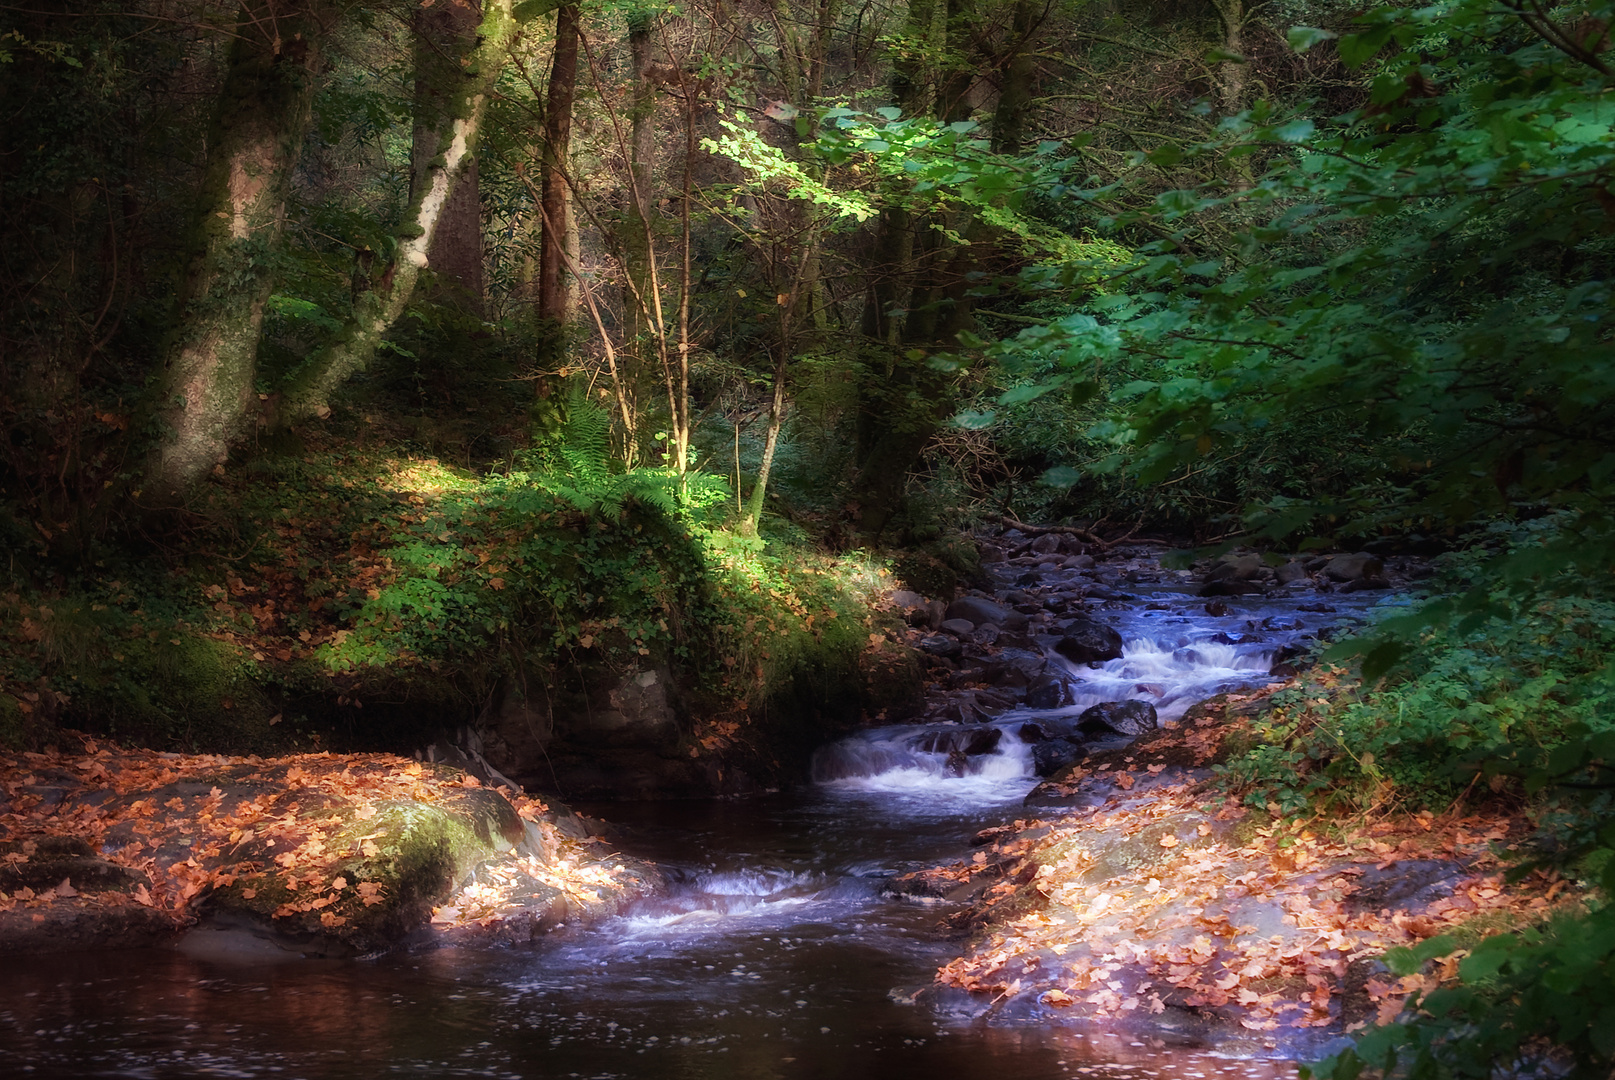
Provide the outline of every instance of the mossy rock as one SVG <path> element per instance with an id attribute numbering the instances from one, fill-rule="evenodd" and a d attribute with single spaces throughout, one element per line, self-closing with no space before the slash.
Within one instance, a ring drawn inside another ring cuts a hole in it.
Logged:
<path id="1" fill-rule="evenodd" d="M 364 954 L 393 946 L 428 925 L 433 907 L 442 904 L 479 865 L 523 842 L 524 826 L 512 805 L 499 792 L 483 788 L 456 788 L 430 800 L 329 798 L 300 810 L 286 840 L 260 835 L 229 854 L 241 872 L 220 866 L 232 880 L 208 896 L 203 911 L 249 917 L 281 934 L 309 941 L 315 952 Z"/>

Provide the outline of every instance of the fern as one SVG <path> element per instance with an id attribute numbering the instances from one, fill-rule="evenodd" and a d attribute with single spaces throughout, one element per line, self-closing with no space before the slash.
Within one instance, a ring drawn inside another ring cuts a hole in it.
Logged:
<path id="1" fill-rule="evenodd" d="M 538 490 L 583 514 L 610 517 L 620 516 L 630 499 L 671 517 L 726 501 L 730 493 L 726 480 L 697 472 L 682 476 L 669 470 L 644 468 L 621 471 L 621 463 L 610 456 L 611 414 L 589 398 L 583 386 L 572 386 L 554 409 L 556 420 L 547 439 L 525 455 L 528 472 L 524 479 Z"/>

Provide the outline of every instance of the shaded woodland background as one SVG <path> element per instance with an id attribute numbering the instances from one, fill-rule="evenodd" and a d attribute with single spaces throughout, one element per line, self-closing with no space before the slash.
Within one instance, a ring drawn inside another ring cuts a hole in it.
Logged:
<path id="1" fill-rule="evenodd" d="M 1242 543 L 1275 560 L 1313 550 L 1412 551 L 1439 559 L 1430 592 L 1319 659 L 1357 666 L 1274 724 L 1225 779 L 1252 804 L 1329 819 L 1495 799 L 1532 807 L 1543 829 L 1537 859 L 1589 888 L 1586 917 L 1492 940 L 1410 1023 L 1383 1027 L 1327 1070 L 1480 1076 L 1520 1054 L 1606 1077 L 1615 1046 L 1610 816 L 1615 439 L 1610 289 L 1615 148 L 1609 4 L 1463 0 L 1423 7 L 1310 3 L 942 0 L 625 4 L 166 0 L 129 3 L 0 8 L 0 737 L 41 746 L 62 723 L 185 748 L 419 744 L 432 724 L 589 700 L 648 666 L 679 688 L 668 758 L 758 767 L 924 691 L 917 662 L 882 637 L 878 601 L 896 583 L 947 596 L 977 572 L 968 527 L 1017 519 L 1062 522 L 1097 541 L 1150 532 L 1212 556 Z"/>

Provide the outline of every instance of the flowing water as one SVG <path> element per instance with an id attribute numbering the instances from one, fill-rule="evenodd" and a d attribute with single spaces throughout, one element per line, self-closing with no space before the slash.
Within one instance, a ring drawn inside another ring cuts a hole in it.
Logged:
<path id="1" fill-rule="evenodd" d="M 935 933 L 946 908 L 898 898 L 885 887 L 893 875 L 957 858 L 974 832 L 1027 815 L 1020 802 L 1034 782 L 1019 728 L 1030 718 L 1053 724 L 1080 711 L 1081 705 L 1047 714 L 1016 713 L 993 722 L 1004 734 L 960 776 L 950 774 L 946 754 L 914 748 L 917 727 L 870 730 L 820 756 L 821 784 L 747 802 L 634 804 L 587 808 L 621 826 L 624 849 L 658 862 L 673 882 L 669 892 L 592 928 L 565 928 L 527 949 L 449 949 L 363 961 L 209 961 L 172 950 L 9 958 L 0 981 L 0 1076 L 346 1078 L 396 1076 L 715 1078 L 878 1077 L 882 1078 L 1211 1077 L 1265 1078 L 1294 1075 L 1287 1062 L 1224 1057 L 1205 1050 L 1088 1027 L 1005 1021 L 983 999 L 938 996 L 931 975 L 958 948 Z M 1075 669 L 1081 702 L 1140 698 L 1170 717 L 1217 690 L 1263 682 L 1276 646 L 1339 618 L 1338 613 L 1295 618 L 1295 601 L 1230 602 L 1231 615 L 1212 620 L 1190 595 L 1157 585 L 1118 619 L 1129 645 L 1120 661 Z"/>

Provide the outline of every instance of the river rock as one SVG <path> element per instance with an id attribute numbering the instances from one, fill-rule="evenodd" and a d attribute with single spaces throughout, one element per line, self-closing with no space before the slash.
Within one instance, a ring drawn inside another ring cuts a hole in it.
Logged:
<path id="1" fill-rule="evenodd" d="M 955 637 L 940 632 L 922 637 L 917 644 L 917 648 L 922 652 L 932 656 L 947 659 L 959 656 L 962 651 L 962 643 Z"/>
<path id="2" fill-rule="evenodd" d="M 1056 651 L 1069 659 L 1079 663 L 1100 662 L 1121 657 L 1124 643 L 1120 634 L 1113 628 L 1091 619 L 1077 618 L 1064 627 L 1063 636 L 1055 646 Z"/>
<path id="3" fill-rule="evenodd" d="M 1064 679 L 1052 674 L 1046 674 L 1037 677 L 1027 686 L 1025 702 L 1026 707 L 1032 709 L 1052 709 L 1066 707 L 1073 703 L 1069 685 Z"/>
<path id="4" fill-rule="evenodd" d="M 990 623 L 1003 627 L 1007 625 L 1011 612 L 1000 604 L 984 598 L 972 596 L 963 596 L 949 604 L 946 611 L 946 618 L 950 620 L 959 619 L 966 620 L 976 625 Z"/>
<path id="5" fill-rule="evenodd" d="M 960 618 L 950 618 L 943 621 L 939 628 L 942 632 L 962 638 L 970 636 L 976 629 L 976 625 L 968 620 Z"/>
<path id="6" fill-rule="evenodd" d="M 1217 581 L 1230 579 L 1247 580 L 1254 578 L 1263 567 L 1263 561 L 1260 555 L 1253 553 L 1241 554 L 1227 553 L 1212 568 L 1207 576 L 1209 580 Z"/>
<path id="7" fill-rule="evenodd" d="M 1276 579 L 1280 584 L 1288 584 L 1306 580 L 1309 576 L 1304 563 L 1292 560 L 1278 567 L 1275 573 Z"/>
<path id="8" fill-rule="evenodd" d="M 927 604 L 926 598 L 911 590 L 899 589 L 892 592 L 889 596 L 889 601 L 894 608 L 905 612 L 925 608 Z"/>
<path id="9" fill-rule="evenodd" d="M 1061 537 L 1057 534 L 1050 533 L 1037 537 L 1029 546 L 1031 551 L 1048 554 L 1058 552 L 1061 547 Z"/>
<path id="10" fill-rule="evenodd" d="M 1337 582 L 1351 582 L 1366 578 L 1382 579 L 1384 575 L 1384 566 L 1380 559 L 1368 553 L 1360 552 L 1355 554 L 1339 555 L 1329 560 L 1323 567 L 1323 573 L 1331 580 Z"/>
<path id="11" fill-rule="evenodd" d="M 1037 776 L 1045 778 L 1053 775 L 1086 757 L 1086 750 L 1081 744 L 1066 738 L 1060 737 L 1037 742 L 1033 749 L 1032 756 L 1034 770 Z"/>
<path id="12" fill-rule="evenodd" d="M 983 681 L 1002 686 L 1021 688 L 1029 686 L 1033 680 L 1043 673 L 1048 663 L 1045 657 L 1022 647 L 1007 647 L 986 661 L 983 673 Z"/>
<path id="13" fill-rule="evenodd" d="M 1356 892 L 1346 900 L 1346 909 L 1351 915 L 1385 909 L 1416 909 L 1453 894 L 1457 882 L 1463 878 L 1465 871 L 1461 864 L 1451 860 L 1411 859 L 1367 868 L 1356 881 Z"/>
<path id="14" fill-rule="evenodd" d="M 1133 736 L 1156 730 L 1159 724 L 1155 707 L 1143 701 L 1130 700 L 1119 702 L 1104 702 L 1084 711 L 1078 718 L 1078 729 L 1083 732 L 1097 734 L 1112 733 Z"/>

